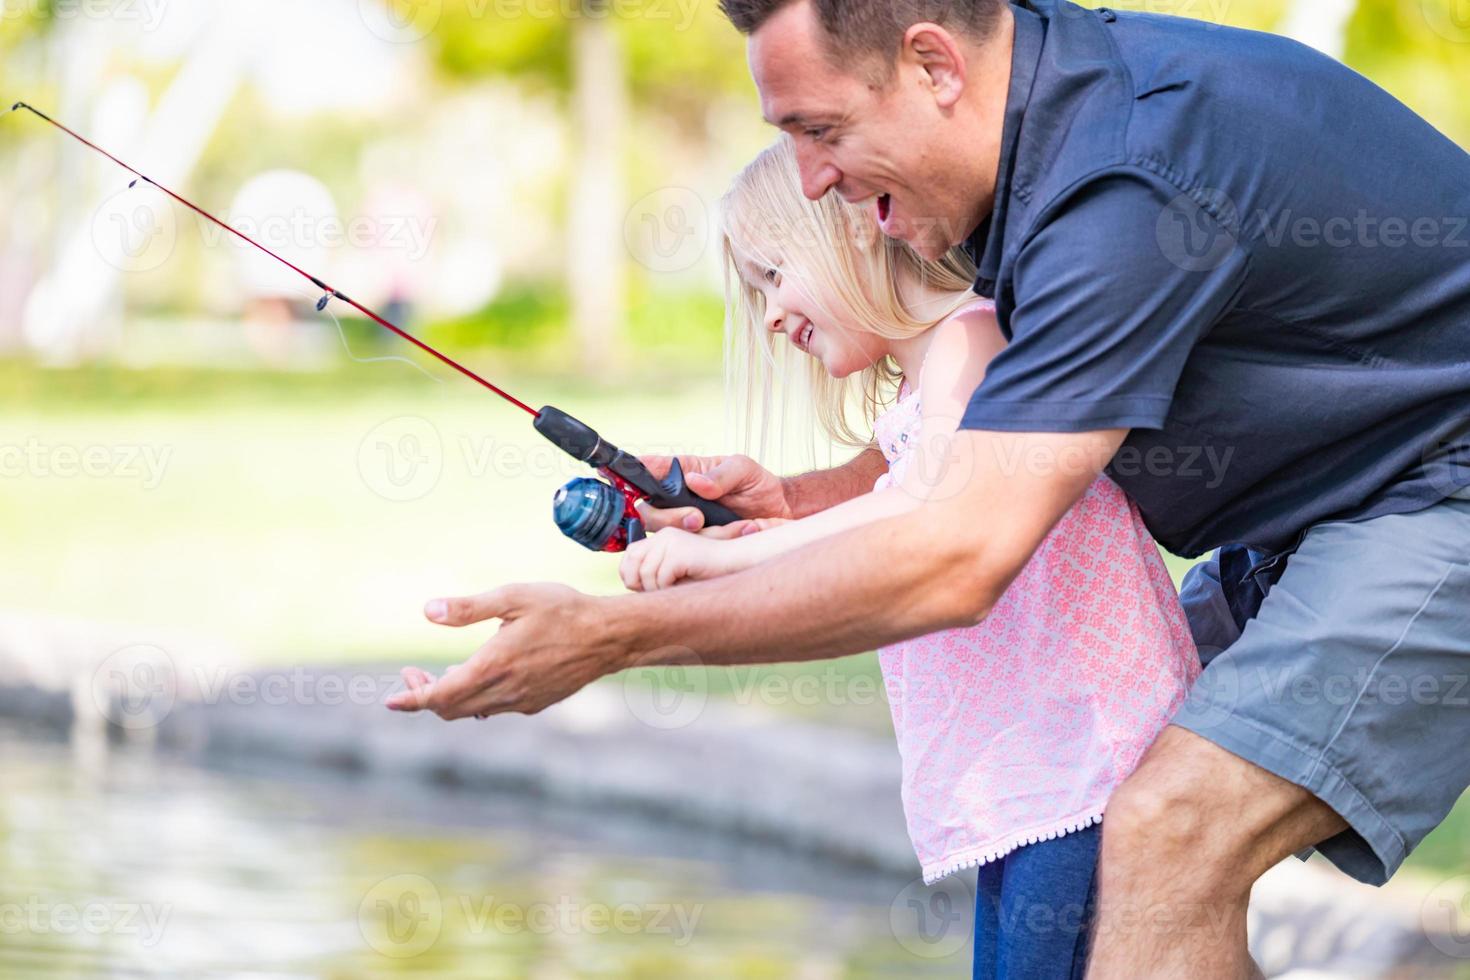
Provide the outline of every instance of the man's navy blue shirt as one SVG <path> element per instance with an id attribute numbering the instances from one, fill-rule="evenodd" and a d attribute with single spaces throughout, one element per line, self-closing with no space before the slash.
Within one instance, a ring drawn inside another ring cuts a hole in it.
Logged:
<path id="1" fill-rule="evenodd" d="M 1288 39 L 1166 16 L 1086 10 L 1063 0 L 1032 0 L 1030 7 L 1015 5 L 1016 35 L 995 208 L 966 244 L 979 265 L 976 292 L 993 297 L 1009 346 L 994 359 L 966 411 L 962 428 L 1020 431 L 1132 430 L 1106 472 L 1136 500 L 1154 536 L 1170 550 L 1190 557 L 1221 544 L 1242 543 L 1267 554 L 1290 550 L 1312 524 L 1421 509 L 1470 481 L 1470 156 L 1388 94 L 1333 60 Z"/>

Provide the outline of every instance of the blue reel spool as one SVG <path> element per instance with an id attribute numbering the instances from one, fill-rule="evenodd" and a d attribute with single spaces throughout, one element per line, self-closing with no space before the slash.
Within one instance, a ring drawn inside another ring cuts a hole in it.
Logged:
<path id="1" fill-rule="evenodd" d="M 556 525 L 568 537 L 593 551 L 619 550 L 627 543 L 628 531 L 623 522 L 625 507 L 623 495 L 610 484 L 596 479 L 583 477 L 573 479 L 557 491 L 553 500 L 553 514 Z M 608 547 L 615 544 L 621 546 L 614 549 Z"/>

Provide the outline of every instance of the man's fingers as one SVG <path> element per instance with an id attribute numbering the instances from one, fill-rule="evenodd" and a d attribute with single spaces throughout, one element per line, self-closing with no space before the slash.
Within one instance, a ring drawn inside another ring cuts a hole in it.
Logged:
<path id="1" fill-rule="evenodd" d="M 640 461 L 656 479 L 662 480 L 667 474 L 670 468 L 673 457 L 654 455 L 638 456 Z"/>
<path id="2" fill-rule="evenodd" d="M 690 473 L 686 475 L 686 484 L 691 491 L 697 495 L 706 499 L 716 499 L 724 495 L 728 491 L 723 481 L 720 477 L 720 467 L 717 467 L 708 475 L 701 473 Z"/>
<path id="3" fill-rule="evenodd" d="M 665 509 L 660 509 L 647 506 L 645 502 L 640 502 L 638 508 L 646 529 L 651 533 L 669 527 L 677 527 L 689 530 L 697 530 L 703 527 L 703 515 L 697 508 L 689 507 Z"/>
<path id="4" fill-rule="evenodd" d="M 425 614 L 428 619 L 436 623 L 453 626 L 463 626 L 498 618 L 503 619 L 512 614 L 519 604 L 515 587 L 508 586 L 474 596 L 433 600 L 425 605 Z"/>
<path id="5" fill-rule="evenodd" d="M 433 675 L 419 668 L 410 666 L 401 669 L 401 677 L 410 690 L 416 690 L 431 685 L 435 679 Z"/>
<path id="6" fill-rule="evenodd" d="M 704 529 L 699 533 L 703 537 L 716 540 L 725 540 L 737 538 L 756 533 L 787 523 L 787 519 L 779 518 L 757 518 L 740 520 L 724 526 L 716 526 Z"/>
<path id="7" fill-rule="evenodd" d="M 447 668 L 444 675 L 426 692 L 426 707 L 445 720 L 452 720 L 474 714 L 466 707 L 481 690 L 487 686 L 476 670 L 469 669 L 467 664 Z"/>
<path id="8" fill-rule="evenodd" d="M 668 474 L 673 460 L 677 458 L 686 477 L 692 474 L 702 473 L 716 465 L 719 457 L 648 455 L 637 457 L 656 479 L 662 479 Z"/>
<path id="9" fill-rule="evenodd" d="M 416 711 L 424 709 L 427 705 L 427 694 L 434 681 L 433 676 L 417 667 L 406 667 L 401 669 L 400 674 L 406 688 L 391 695 L 384 700 L 384 705 L 392 710 L 403 711 Z"/>
<path id="10" fill-rule="evenodd" d="M 727 525 L 708 527 L 699 532 L 702 537 L 715 540 L 726 540 L 740 537 L 747 533 L 752 533 L 762 529 L 758 521 L 752 520 L 740 520 Z"/>

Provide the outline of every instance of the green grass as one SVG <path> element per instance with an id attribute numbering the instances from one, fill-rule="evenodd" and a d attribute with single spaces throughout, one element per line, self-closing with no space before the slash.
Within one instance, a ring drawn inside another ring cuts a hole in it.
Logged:
<path id="1" fill-rule="evenodd" d="M 1443 878 L 1445 874 L 1463 875 L 1470 867 L 1470 793 L 1463 797 L 1444 822 L 1426 838 L 1406 862 L 1406 869 L 1429 876 L 1434 876 L 1436 881 Z"/>
<path id="2" fill-rule="evenodd" d="M 326 374 L 233 373 L 177 370 L 130 372 L 98 368 L 58 372 L 10 362 L 0 374 L 0 534 L 8 559 L 0 568 L 0 589 L 9 608 L 117 624 L 120 634 L 142 641 L 155 631 L 221 638 L 253 659 L 296 662 L 357 658 L 462 660 L 482 633 L 455 635 L 424 623 L 419 608 L 428 597 L 477 591 L 510 581 L 561 580 L 592 591 L 618 590 L 615 559 L 587 552 L 559 535 L 550 521 L 550 496 L 563 481 L 587 471 L 545 443 L 521 412 L 454 376 L 438 386 L 401 364 L 368 365 Z M 512 386 L 534 404 L 555 403 L 590 422 L 628 449 L 720 450 L 723 418 L 718 385 L 707 379 L 681 384 L 668 379 L 626 390 L 520 376 Z M 439 478 L 395 488 L 390 478 L 408 476 L 405 451 L 439 466 Z M 117 464 L 91 476 L 56 472 L 74 454 L 91 453 Z M 123 466 L 135 450 L 167 461 L 156 481 Z"/>

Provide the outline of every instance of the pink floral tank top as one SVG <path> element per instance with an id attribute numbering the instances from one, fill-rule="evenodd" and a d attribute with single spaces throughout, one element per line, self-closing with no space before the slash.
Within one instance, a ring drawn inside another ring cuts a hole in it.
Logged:
<path id="1" fill-rule="evenodd" d="M 1019 846 L 1055 838 L 1099 821 L 1113 790 L 1133 771 L 1147 747 L 1180 706 L 1201 667 L 1174 585 L 1135 505 L 1107 477 L 1100 477 L 1049 534 L 984 622 L 974 627 L 942 631 L 881 649 L 879 655 L 902 761 L 902 795 L 908 827 L 926 882 L 1002 857 Z M 891 468 L 876 484 L 880 490 L 901 479 L 921 422 L 918 392 L 905 393 L 876 423 L 875 436 Z"/>

